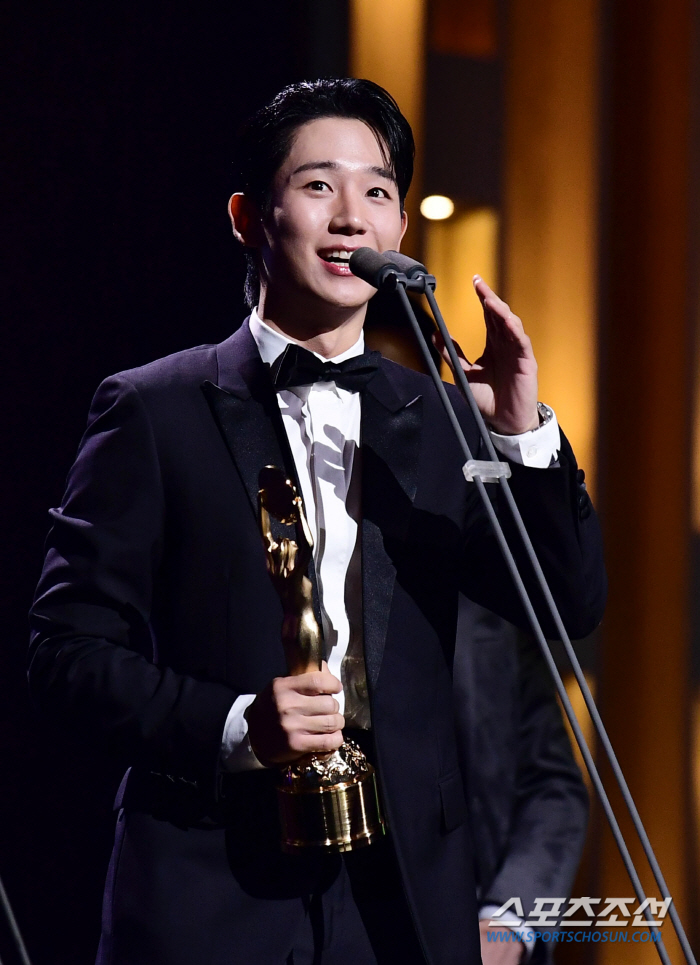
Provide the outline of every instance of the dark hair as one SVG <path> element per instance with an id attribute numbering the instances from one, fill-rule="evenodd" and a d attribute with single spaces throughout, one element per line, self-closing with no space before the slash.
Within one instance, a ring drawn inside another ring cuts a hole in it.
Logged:
<path id="1" fill-rule="evenodd" d="M 264 214 L 269 208 L 271 188 L 274 176 L 289 154 L 295 133 L 303 125 L 318 118 L 337 117 L 361 120 L 371 129 L 377 138 L 384 162 L 395 178 L 402 211 L 405 197 L 412 179 L 415 148 L 411 128 L 395 101 L 387 91 L 369 80 L 350 78 L 323 78 L 289 85 L 277 94 L 271 102 L 256 112 L 243 127 L 240 142 L 240 165 L 243 191 L 254 200 Z M 259 298 L 259 279 L 256 261 L 251 251 L 246 249 L 247 273 L 245 285 L 245 299 L 251 309 Z"/>

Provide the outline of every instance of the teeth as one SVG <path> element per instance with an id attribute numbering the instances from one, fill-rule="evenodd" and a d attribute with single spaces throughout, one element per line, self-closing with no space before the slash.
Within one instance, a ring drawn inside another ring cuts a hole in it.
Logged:
<path id="1" fill-rule="evenodd" d="M 345 263 L 348 263 L 350 258 L 351 252 L 343 251 L 339 250 L 335 250 L 326 255 L 326 260 L 333 261 L 337 261 Z"/>

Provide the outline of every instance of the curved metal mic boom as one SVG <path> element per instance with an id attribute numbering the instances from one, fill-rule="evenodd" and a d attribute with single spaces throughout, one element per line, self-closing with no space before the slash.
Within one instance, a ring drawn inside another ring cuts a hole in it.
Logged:
<path id="1" fill-rule="evenodd" d="M 349 261 L 351 272 L 375 287 L 396 291 L 404 307 L 431 376 L 466 459 L 465 476 L 477 486 L 506 563 L 511 573 L 534 634 L 550 671 L 563 706 L 609 824 L 640 905 L 646 901 L 643 887 L 558 669 L 493 506 L 484 489 L 484 482 L 498 482 L 502 486 L 506 500 L 547 605 L 564 646 L 586 706 L 621 792 L 662 897 L 670 900 L 669 913 L 686 961 L 690 965 L 697 964 L 660 867 L 573 647 L 564 626 L 507 481 L 508 472 L 503 470 L 491 438 L 472 393 L 434 295 L 436 280 L 422 263 L 393 250 L 380 253 L 367 247 L 354 252 Z M 407 294 L 408 289 L 425 294 L 437 328 L 444 339 L 455 380 L 473 414 L 491 461 L 482 463 L 474 460 L 437 369 L 429 346 L 421 330 Z M 656 930 L 654 944 L 664 965 L 671 965 L 660 931 Z M 646 920 L 650 924 L 654 919 L 648 906 L 642 909 Z"/>

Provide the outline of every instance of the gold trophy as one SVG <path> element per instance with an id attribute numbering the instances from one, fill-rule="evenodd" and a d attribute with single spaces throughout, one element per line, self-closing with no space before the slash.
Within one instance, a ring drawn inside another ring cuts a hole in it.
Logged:
<path id="1" fill-rule="evenodd" d="M 282 769 L 277 790 L 282 832 L 282 849 L 288 853 L 298 853 L 309 848 L 320 848 L 330 853 L 350 851 L 371 844 L 385 833 L 374 769 L 358 746 L 353 741 L 346 741 L 333 753 L 306 755 Z M 313 539 L 303 510 L 302 501 L 291 481 L 276 466 L 266 466 L 259 474 L 259 522 L 265 546 L 268 570 L 283 606 L 282 638 L 289 674 L 296 675 L 321 669 L 323 657 L 323 639 L 313 608 L 312 584 L 306 573 L 312 555 Z M 278 542 L 271 534 L 270 516 L 285 525 L 295 525 L 296 540 L 284 538 Z"/>

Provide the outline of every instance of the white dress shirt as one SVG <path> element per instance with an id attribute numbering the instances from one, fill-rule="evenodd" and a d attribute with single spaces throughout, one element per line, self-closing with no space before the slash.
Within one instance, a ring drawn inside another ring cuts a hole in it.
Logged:
<path id="1" fill-rule="evenodd" d="M 295 464 L 314 545 L 314 561 L 318 585 L 326 654 L 329 670 L 343 683 L 343 691 L 336 696 L 347 725 L 369 728 L 370 720 L 362 644 L 362 609 L 360 555 L 358 528 L 360 516 L 360 440 L 361 394 L 338 387 L 333 381 L 286 389 L 276 394 Z M 556 416 L 540 428 L 515 436 L 503 436 L 492 432 L 494 446 L 511 461 L 539 468 L 548 468 L 561 446 Z M 253 753 L 247 735 L 248 728 L 245 712 L 256 695 L 241 695 L 236 699 L 227 718 L 222 741 L 221 764 L 227 771 L 239 771 L 261 766 Z M 250 319 L 250 329 L 264 363 L 272 364 L 292 341 L 265 324 L 254 309 Z M 351 348 L 329 361 L 339 362 L 365 352 L 363 334 Z"/>

